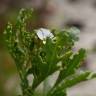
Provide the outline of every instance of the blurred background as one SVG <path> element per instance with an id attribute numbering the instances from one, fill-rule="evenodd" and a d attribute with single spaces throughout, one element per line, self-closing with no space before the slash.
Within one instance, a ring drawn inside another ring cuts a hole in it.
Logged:
<path id="1" fill-rule="evenodd" d="M 78 43 L 76 43 L 76 49 L 78 49 L 82 47 L 86 49 L 87 51 L 88 56 L 87 56 L 86 60 L 82 66 L 82 69 L 85 70 L 90 70 L 95 72 L 96 70 L 96 0 L 0 0 L 0 96 L 17 96 L 17 92 L 18 94 L 20 90 L 18 89 L 20 88 L 19 83 L 18 75 L 16 69 L 16 67 L 13 60 L 7 50 L 4 43 L 3 34 L 4 28 L 5 28 L 8 21 L 10 21 L 14 23 L 17 15 L 20 9 L 23 8 L 34 8 L 34 14 L 33 19 L 27 24 L 30 25 L 28 28 L 30 30 L 43 27 L 45 28 L 56 29 L 62 29 L 67 26 L 70 27 L 77 27 L 80 31 L 80 39 Z M 69 89 L 68 90 L 68 96 L 96 96 L 96 79 L 94 79 L 89 81 L 81 83 Z"/>

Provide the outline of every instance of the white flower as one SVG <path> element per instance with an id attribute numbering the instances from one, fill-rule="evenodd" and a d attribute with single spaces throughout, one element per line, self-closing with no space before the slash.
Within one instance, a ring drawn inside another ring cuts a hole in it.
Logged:
<path id="1" fill-rule="evenodd" d="M 50 31 L 50 30 L 43 28 L 39 28 L 41 29 L 36 30 L 37 36 L 40 38 L 38 39 L 44 40 L 48 37 L 53 38 L 54 36 Z"/>

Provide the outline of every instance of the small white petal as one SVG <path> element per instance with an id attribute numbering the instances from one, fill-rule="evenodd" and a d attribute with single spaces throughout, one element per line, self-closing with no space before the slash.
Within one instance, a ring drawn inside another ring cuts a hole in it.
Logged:
<path id="1" fill-rule="evenodd" d="M 43 28 L 41 28 L 37 30 L 36 29 L 37 35 L 41 40 L 44 40 L 48 37 L 53 38 L 54 36 L 50 31 L 50 30 Z"/>

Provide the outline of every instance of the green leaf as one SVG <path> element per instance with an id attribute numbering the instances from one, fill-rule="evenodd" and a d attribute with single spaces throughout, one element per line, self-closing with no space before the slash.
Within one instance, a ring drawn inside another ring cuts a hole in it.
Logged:
<path id="1" fill-rule="evenodd" d="M 84 49 L 80 49 L 78 53 L 73 55 L 71 56 L 73 57 L 68 57 L 68 60 L 66 61 L 69 61 L 65 63 L 68 63 L 66 65 L 66 69 L 65 67 L 62 71 L 61 69 L 58 79 L 56 83 L 57 84 L 62 81 L 62 80 L 68 76 L 71 76 L 69 75 L 74 74 L 75 70 L 79 68 L 81 64 L 82 61 L 84 60 L 85 54 L 86 53 Z"/>
<path id="2" fill-rule="evenodd" d="M 57 86 L 52 90 L 51 91 L 49 96 L 55 96 L 55 94 L 59 92 L 62 93 L 62 91 L 66 90 L 66 89 L 71 87 L 83 81 L 85 81 L 95 78 L 96 76 L 94 78 L 94 75 L 96 75 L 96 73 L 92 74 L 90 73 L 92 72 L 85 72 L 80 74 L 75 74 L 66 78 L 60 83 L 57 85 L 59 86 Z"/>

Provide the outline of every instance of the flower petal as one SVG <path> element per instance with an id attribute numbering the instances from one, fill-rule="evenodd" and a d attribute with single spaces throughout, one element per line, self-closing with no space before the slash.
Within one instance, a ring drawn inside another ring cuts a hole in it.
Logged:
<path id="1" fill-rule="evenodd" d="M 50 30 L 43 28 L 39 28 L 41 29 L 36 30 L 37 34 L 38 37 L 42 40 L 46 39 L 48 37 L 53 38 L 54 36 L 50 31 Z"/>

